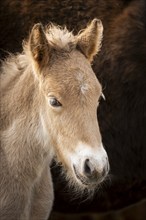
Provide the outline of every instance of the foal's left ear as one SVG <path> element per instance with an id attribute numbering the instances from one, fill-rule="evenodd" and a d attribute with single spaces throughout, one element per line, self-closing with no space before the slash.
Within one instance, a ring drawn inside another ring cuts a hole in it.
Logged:
<path id="1" fill-rule="evenodd" d="M 99 52 L 101 45 L 101 43 L 103 35 L 103 27 L 102 22 L 98 19 L 93 19 L 92 21 L 87 28 L 82 31 L 77 37 L 77 45 L 78 47 L 91 63 L 92 59 L 93 60 L 94 55 L 95 55 Z"/>
<path id="2" fill-rule="evenodd" d="M 46 38 L 46 36 L 42 24 L 38 23 L 37 25 L 36 23 L 32 29 L 29 39 L 29 45 L 31 54 L 33 59 L 38 66 L 39 67 L 43 66 L 44 64 L 48 62 L 49 58 L 49 52 L 50 50 L 48 42 Z"/>

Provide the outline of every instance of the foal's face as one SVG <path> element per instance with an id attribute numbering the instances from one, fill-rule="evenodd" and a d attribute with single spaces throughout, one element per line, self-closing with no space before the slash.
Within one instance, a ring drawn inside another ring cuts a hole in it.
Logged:
<path id="1" fill-rule="evenodd" d="M 99 103 L 99 99 L 102 94 L 102 90 L 100 85 L 92 70 L 90 65 L 86 58 L 78 51 L 71 52 L 68 58 L 60 58 L 49 70 L 49 76 L 47 76 L 43 87 L 46 96 L 48 117 L 51 135 L 56 151 L 57 159 L 65 166 L 68 171 L 70 176 L 74 177 L 80 184 L 91 185 L 97 184 L 97 182 L 101 182 L 104 178 L 108 171 L 108 162 L 107 155 L 102 145 L 101 137 L 97 120 L 97 110 Z"/>
<path id="2" fill-rule="evenodd" d="M 90 63 L 94 55 L 99 51 L 102 35 L 102 25 L 100 21 L 95 18 L 86 29 L 78 35 L 74 36 L 65 29 L 63 30 L 51 26 L 47 32 L 45 32 L 40 24 L 35 25 L 31 33 L 28 44 L 32 60 L 34 73 L 40 82 L 40 88 L 45 101 L 41 111 L 41 117 L 45 117 L 42 121 L 47 129 L 44 133 L 48 133 L 50 144 L 54 146 L 55 151 L 57 158 L 64 166 L 68 172 L 70 178 L 76 181 L 82 186 L 92 187 L 103 180 L 108 172 L 108 162 L 107 155 L 102 145 L 101 137 L 97 120 L 97 108 L 99 104 L 99 99 L 102 94 L 101 86 L 91 68 Z"/>

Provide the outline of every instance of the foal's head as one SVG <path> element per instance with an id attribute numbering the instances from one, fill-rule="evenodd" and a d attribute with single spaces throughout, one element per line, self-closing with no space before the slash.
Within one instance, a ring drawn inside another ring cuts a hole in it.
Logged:
<path id="1" fill-rule="evenodd" d="M 102 94 L 102 89 L 91 67 L 91 62 L 95 54 L 99 51 L 101 43 L 103 27 L 100 20 L 94 19 L 87 28 L 75 36 L 70 32 L 68 32 L 66 28 L 62 29 L 53 25 L 48 26 L 44 29 L 41 24 L 36 24 L 32 30 L 27 45 L 27 52 L 31 58 L 33 71 L 34 75 L 39 82 L 39 87 L 44 100 L 40 113 L 40 117 L 44 128 L 48 135 L 50 144 L 54 147 L 57 160 L 63 164 L 66 169 L 71 180 L 78 182 L 81 186 L 91 188 L 101 182 L 108 173 L 108 160 L 107 155 L 103 147 L 97 119 L 97 110 L 99 103 L 99 99 Z"/>

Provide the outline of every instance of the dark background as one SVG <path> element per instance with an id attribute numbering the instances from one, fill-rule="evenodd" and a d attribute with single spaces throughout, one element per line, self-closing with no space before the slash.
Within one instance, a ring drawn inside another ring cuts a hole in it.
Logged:
<path id="1" fill-rule="evenodd" d="M 100 219 L 104 220 L 109 219 L 129 219 L 142 220 L 146 219 L 146 0 L 140 0 L 76 0 L 72 1 L 68 0 L 25 0 L 21 1 L 17 0 L 6 0 L 0 2 L 0 58 L 3 59 L 9 54 L 6 52 L 22 52 L 22 40 L 27 37 L 34 23 L 41 22 L 45 24 L 52 22 L 62 25 L 66 25 L 70 31 L 73 29 L 75 33 L 86 26 L 87 23 L 96 17 L 102 20 L 104 28 L 104 36 L 101 51 L 96 57 L 93 64 L 93 68 L 102 86 L 106 101 L 101 101 L 97 114 L 104 145 L 109 156 L 111 171 L 110 170 L 111 180 L 102 186 L 100 190 L 96 193 L 93 199 L 83 202 L 87 197 L 78 198 L 73 194 L 72 190 L 66 187 L 67 183 L 59 174 L 59 168 L 53 165 L 52 169 L 55 191 L 55 202 L 52 215 L 52 219 L 66 220 L 67 219 Z"/>

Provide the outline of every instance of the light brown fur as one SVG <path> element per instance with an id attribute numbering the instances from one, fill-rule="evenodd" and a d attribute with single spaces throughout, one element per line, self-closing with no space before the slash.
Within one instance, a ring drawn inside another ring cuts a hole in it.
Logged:
<path id="1" fill-rule="evenodd" d="M 0 174 L 0 220 L 46 220 L 50 213 L 54 199 L 53 188 L 49 166 L 54 156 L 67 168 L 70 178 L 81 188 L 86 187 L 78 182 L 72 169 L 72 164 L 70 164 L 70 155 L 77 154 L 75 146 L 78 144 L 78 140 L 92 147 L 94 152 L 98 147 L 100 151 L 101 138 L 96 117 L 96 111 L 98 104 L 98 100 L 102 92 L 101 87 L 92 70 L 89 62 L 97 52 L 100 47 L 102 32 L 102 26 L 101 22 L 94 19 L 87 29 L 77 36 L 74 36 L 66 30 L 52 25 L 44 29 L 41 24 L 34 25 L 28 40 L 25 44 L 23 53 L 15 56 L 11 56 L 2 64 L 1 71 L 1 133 L 0 164 L 1 169 Z M 55 107 L 51 106 L 50 101 L 55 97 L 63 106 Z M 99 163 L 96 167 L 101 169 Z"/>

